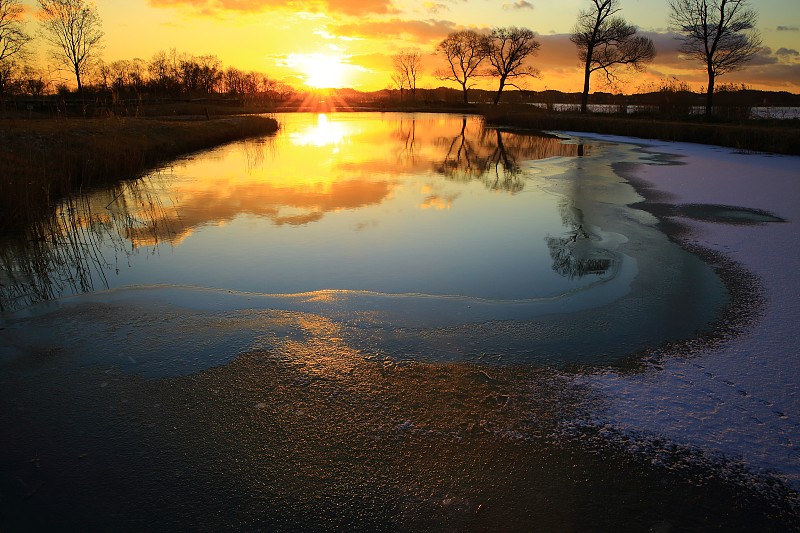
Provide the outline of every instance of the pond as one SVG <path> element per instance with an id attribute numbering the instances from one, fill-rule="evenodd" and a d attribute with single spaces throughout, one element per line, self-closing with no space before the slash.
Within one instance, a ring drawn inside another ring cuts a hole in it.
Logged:
<path id="1" fill-rule="evenodd" d="M 372 348 L 397 359 L 562 365 L 607 363 L 711 327 L 728 299 L 723 286 L 711 268 L 670 241 L 658 230 L 655 218 L 632 205 L 642 199 L 615 170 L 620 163 L 664 164 L 633 146 L 573 140 L 485 128 L 479 117 L 429 114 L 281 114 L 282 130 L 273 137 L 240 142 L 188 157 L 138 180 L 94 191 L 64 203 L 50 221 L 37 227 L 25 242 L 4 243 L 1 303 L 8 333 L 15 333 L 15 354 L 30 343 L 68 339 L 72 348 L 147 375 L 181 374 L 224 363 L 243 351 L 270 346 L 270 334 L 289 335 L 283 326 L 258 318 L 265 310 L 307 313 L 336 320 L 353 346 Z M 169 344 L 178 356 L 164 361 L 156 347 Z M 138 312 L 160 317 L 148 322 L 133 316 Z M 130 343 L 132 322 L 139 342 Z M 118 345 L 128 347 L 120 359 Z"/>

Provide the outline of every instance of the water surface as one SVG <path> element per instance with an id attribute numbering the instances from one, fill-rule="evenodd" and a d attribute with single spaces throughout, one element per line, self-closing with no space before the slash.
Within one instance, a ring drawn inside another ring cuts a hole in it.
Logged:
<path id="1" fill-rule="evenodd" d="M 270 346 L 263 334 L 276 326 L 251 318 L 267 310 L 310 313 L 340 320 L 354 346 L 376 346 L 393 357 L 432 360 L 471 360 L 549 364 L 606 362 L 710 327 L 726 301 L 725 290 L 711 269 L 660 234 L 651 216 L 630 206 L 641 198 L 613 169 L 619 162 L 659 164 L 633 146 L 595 143 L 485 128 L 478 117 L 447 114 L 283 114 L 279 135 L 231 144 L 186 158 L 141 180 L 95 191 L 64 203 L 50 222 L 36 229 L 29 242 L 5 244 L 2 303 L 18 346 L 26 346 L 25 337 L 68 339 L 75 350 L 89 346 L 98 336 L 108 340 L 88 351 L 98 360 L 117 354 L 119 344 L 127 348 L 122 363 L 144 373 L 193 371 L 224 362 L 246 349 Z M 153 370 L 154 343 L 197 352 L 188 368 L 165 360 Z M 119 332 L 129 327 L 138 308 L 156 318 L 137 330 L 138 348 Z M 122 315 L 88 311 L 99 305 L 122 309 Z M 229 313 L 237 313 L 236 322 L 222 329 L 208 326 L 233 319 Z M 499 323 L 505 334 L 495 335 Z"/>
<path id="2" fill-rule="evenodd" d="M 729 297 L 713 269 L 669 240 L 651 215 L 635 208 L 641 198 L 616 170 L 668 162 L 633 145 L 592 142 L 484 128 L 476 116 L 370 114 L 284 115 L 277 136 L 235 143 L 185 158 L 144 178 L 72 198 L 24 238 L 0 243 L 0 514 L 0 529 L 153 531 L 196 530 L 408 531 L 767 530 L 797 530 L 796 496 L 774 478 L 749 474 L 739 463 L 649 435 L 628 434 L 597 423 L 610 400 L 588 385 L 581 374 L 609 369 L 659 380 L 658 353 L 667 341 L 695 338 L 715 326 Z M 732 218 L 730 209 L 688 208 L 682 215 Z M 663 396 L 664 410 L 681 399 Z"/>

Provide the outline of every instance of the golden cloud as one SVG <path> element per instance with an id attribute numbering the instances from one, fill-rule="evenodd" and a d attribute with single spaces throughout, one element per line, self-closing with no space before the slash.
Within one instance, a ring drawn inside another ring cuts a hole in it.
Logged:
<path id="1" fill-rule="evenodd" d="M 191 8 L 201 14 L 210 16 L 226 12 L 251 13 L 262 13 L 277 9 L 288 9 L 298 11 L 333 13 L 348 15 L 379 14 L 390 14 L 398 12 L 393 5 L 391 0 L 147 0 L 150 6 L 158 8 Z"/>
<path id="2" fill-rule="evenodd" d="M 341 24 L 335 27 L 335 33 L 343 36 L 365 38 L 398 39 L 402 39 L 426 42 L 435 42 L 443 39 L 450 33 L 456 30 L 457 26 L 454 22 L 443 20 L 410 20 L 393 19 L 382 21 L 371 21 L 365 20 L 357 23 Z"/>

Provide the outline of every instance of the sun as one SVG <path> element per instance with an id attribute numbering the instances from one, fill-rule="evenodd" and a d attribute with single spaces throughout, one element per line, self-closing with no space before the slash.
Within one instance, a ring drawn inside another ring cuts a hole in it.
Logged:
<path id="1" fill-rule="evenodd" d="M 287 64 L 300 72 L 306 85 L 316 89 L 345 87 L 349 82 L 349 71 L 353 68 L 341 55 L 318 53 L 310 54 L 292 54 L 288 59 Z"/>

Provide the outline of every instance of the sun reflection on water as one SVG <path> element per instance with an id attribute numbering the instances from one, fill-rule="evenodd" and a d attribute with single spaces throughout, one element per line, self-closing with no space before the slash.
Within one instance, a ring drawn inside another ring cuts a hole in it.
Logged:
<path id="1" fill-rule="evenodd" d="M 350 131 L 350 123 L 341 121 L 330 122 L 326 114 L 322 113 L 317 115 L 317 123 L 307 127 L 301 131 L 291 133 L 290 138 L 293 144 L 300 146 L 312 146 L 321 147 L 331 145 L 335 146 L 341 144 L 353 132 Z"/>

